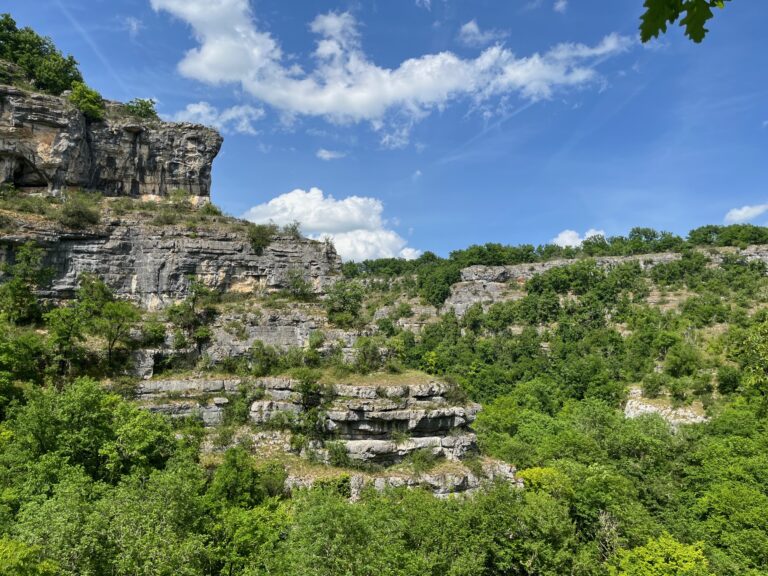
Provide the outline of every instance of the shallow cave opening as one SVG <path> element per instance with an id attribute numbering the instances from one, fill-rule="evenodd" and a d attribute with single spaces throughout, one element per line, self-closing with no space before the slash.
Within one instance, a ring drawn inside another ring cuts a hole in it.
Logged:
<path id="1" fill-rule="evenodd" d="M 48 183 L 47 179 L 40 171 L 36 169 L 34 165 L 25 158 L 21 157 L 15 157 L 16 163 L 12 177 L 12 184 L 17 188 L 47 187 Z"/>

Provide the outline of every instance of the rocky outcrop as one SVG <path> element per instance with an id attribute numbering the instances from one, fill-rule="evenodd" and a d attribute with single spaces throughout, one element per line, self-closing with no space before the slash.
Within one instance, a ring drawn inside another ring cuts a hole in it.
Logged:
<path id="1" fill-rule="evenodd" d="M 624 410 L 625 417 L 634 418 L 650 414 L 658 415 L 668 423 L 673 429 L 682 425 L 703 423 L 709 420 L 706 416 L 701 402 L 697 401 L 689 406 L 672 407 L 669 398 L 649 399 L 643 398 L 640 388 L 632 388 Z"/>
<path id="2" fill-rule="evenodd" d="M 525 294 L 515 287 L 506 283 L 478 280 L 459 282 L 451 286 L 451 293 L 441 309 L 446 312 L 452 309 L 457 316 L 462 317 L 470 307 L 478 303 L 486 307 L 493 303 L 520 299 Z"/>
<path id="3" fill-rule="evenodd" d="M 260 255 L 252 248 L 244 228 L 233 221 L 228 224 L 190 229 L 182 225 L 156 226 L 141 218 L 133 217 L 114 220 L 94 231 L 75 233 L 58 231 L 50 227 L 26 228 L 4 236 L 0 245 L 0 261 L 12 260 L 14 247 L 33 239 L 46 249 L 46 265 L 54 270 L 54 279 L 46 296 L 57 298 L 69 298 L 75 293 L 81 273 L 94 273 L 108 284 L 118 296 L 129 298 L 151 309 L 161 307 L 187 296 L 191 277 L 196 277 L 210 287 L 223 292 L 250 292 L 261 289 L 267 290 L 287 287 L 289 277 L 297 271 L 319 292 L 335 280 L 340 268 L 340 259 L 331 245 L 302 238 L 276 237 Z"/>
<path id="4" fill-rule="evenodd" d="M 354 461 L 387 465 L 398 462 L 415 451 L 426 450 L 449 460 L 459 460 L 469 453 L 476 451 L 476 437 L 470 427 L 480 409 L 479 405 L 469 402 L 452 402 L 447 399 L 452 389 L 449 385 L 435 381 L 430 383 L 373 386 L 336 385 L 326 392 L 321 407 L 322 426 L 329 439 L 343 443 L 349 458 Z M 257 425 L 284 425 L 300 417 L 305 411 L 305 399 L 301 397 L 301 382 L 287 377 L 265 377 L 248 381 L 240 379 L 189 379 L 144 381 L 138 386 L 137 399 L 150 410 L 162 412 L 172 416 L 198 416 L 209 426 L 220 422 L 228 397 L 238 392 L 241 386 L 249 385 L 262 391 L 261 398 L 253 402 L 250 408 L 250 421 Z M 328 460 L 327 449 L 320 445 L 310 447 L 316 457 Z"/>
<path id="5" fill-rule="evenodd" d="M 175 189 L 182 189 L 192 196 L 206 197 L 210 195 L 212 163 L 222 144 L 222 137 L 214 130 L 198 125 L 137 119 L 126 114 L 123 107 L 116 103 L 107 103 L 106 120 L 97 122 L 88 121 L 66 98 L 27 92 L 10 86 L 0 86 L 0 183 L 8 183 L 22 189 L 37 189 L 57 193 L 68 188 L 94 189 L 108 196 L 163 196 Z"/>
<path id="6" fill-rule="evenodd" d="M 420 474 L 380 473 L 372 475 L 354 474 L 348 477 L 350 500 L 358 501 L 367 487 L 379 491 L 395 488 L 416 488 L 427 489 L 440 499 L 458 494 L 471 494 L 494 482 L 505 482 L 522 489 L 523 483 L 516 475 L 516 468 L 499 461 L 487 460 L 481 462 L 478 469 L 474 471 L 464 468 L 456 468 L 448 470 L 438 470 Z M 318 483 L 315 478 L 296 475 L 289 475 L 286 481 L 286 490 L 291 491 L 310 487 Z"/>
<path id="7" fill-rule="evenodd" d="M 467 267 L 461 271 L 461 278 L 463 282 L 476 282 L 503 283 L 514 281 L 521 284 L 535 276 L 552 269 L 571 265 L 579 261 L 571 259 L 556 259 L 551 261 L 503 266 L 485 266 L 479 265 Z M 663 253 L 632 256 L 614 256 L 593 258 L 598 267 L 610 269 L 626 262 L 638 262 L 643 269 L 650 268 L 660 264 L 672 262 L 681 259 L 681 253 Z"/>

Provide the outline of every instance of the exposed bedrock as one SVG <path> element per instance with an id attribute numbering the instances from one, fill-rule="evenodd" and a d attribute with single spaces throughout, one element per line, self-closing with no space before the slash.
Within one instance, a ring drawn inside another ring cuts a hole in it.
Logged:
<path id="1" fill-rule="evenodd" d="M 335 385 L 322 404 L 323 426 L 329 438 L 343 443 L 350 459 L 380 464 L 394 464 L 414 451 L 426 449 L 449 460 L 458 460 L 476 449 L 476 436 L 470 427 L 481 407 L 474 403 L 449 401 L 451 386 L 440 382 L 431 382 L 424 384 L 369 386 Z M 301 416 L 305 410 L 299 381 L 285 377 L 266 377 L 248 381 L 237 379 L 202 379 L 148 380 L 140 384 L 137 393 L 139 402 L 149 409 L 175 416 L 197 416 L 210 426 L 220 422 L 230 397 L 247 383 L 263 390 L 263 398 L 253 402 L 250 408 L 250 421 L 257 425 L 274 425 L 277 419 L 284 423 Z"/>
<path id="2" fill-rule="evenodd" d="M 30 239 L 35 240 L 46 249 L 46 265 L 54 270 L 54 280 L 46 296 L 57 298 L 71 298 L 77 289 L 79 276 L 86 272 L 95 274 L 106 282 L 118 296 L 127 297 L 149 308 L 159 308 L 187 296 L 191 277 L 196 277 L 210 287 L 225 292 L 250 292 L 261 289 L 277 289 L 286 287 L 290 275 L 297 271 L 319 292 L 335 280 L 340 268 L 340 259 L 331 246 L 325 243 L 290 237 L 277 237 L 260 255 L 254 251 L 244 231 L 224 226 L 191 231 L 183 226 L 153 226 L 138 218 L 128 218 L 112 222 L 90 233 L 65 233 L 47 228 L 28 230 L 3 236 L 0 246 L 0 261 L 10 261 L 15 247 Z"/>
<path id="3" fill-rule="evenodd" d="M 0 85 L 0 183 L 9 183 L 23 189 L 38 189 L 56 193 L 68 188 L 94 189 L 106 195 L 138 197 L 148 195 L 164 196 L 174 189 L 183 189 L 193 196 L 206 197 L 210 195 L 212 163 L 222 144 L 222 137 L 214 130 L 203 126 L 185 123 L 168 123 L 157 119 L 147 120 L 128 117 L 118 103 L 107 103 L 106 121 L 90 122 L 66 98 L 27 92 L 14 87 Z"/>

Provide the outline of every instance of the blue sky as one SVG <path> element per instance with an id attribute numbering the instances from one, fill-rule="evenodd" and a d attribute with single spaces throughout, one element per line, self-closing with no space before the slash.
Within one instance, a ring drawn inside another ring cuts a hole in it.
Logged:
<path id="1" fill-rule="evenodd" d="M 703 44 L 692 45 L 675 26 L 662 40 L 643 47 L 636 39 L 642 0 L 337 0 L 41 0 L 4 3 L 17 21 L 53 38 L 61 49 L 76 56 L 88 83 L 111 99 L 156 98 L 162 116 L 211 123 L 223 130 L 226 142 L 214 166 L 213 200 L 231 214 L 282 222 L 298 218 L 312 236 L 331 235 L 346 258 L 414 254 L 428 249 L 445 256 L 451 250 L 485 242 L 519 243 L 576 242 L 590 230 L 623 235 L 633 226 L 649 226 L 681 233 L 702 224 L 735 221 L 768 223 L 768 37 L 763 32 L 768 3 L 739 0 L 717 15 Z"/>

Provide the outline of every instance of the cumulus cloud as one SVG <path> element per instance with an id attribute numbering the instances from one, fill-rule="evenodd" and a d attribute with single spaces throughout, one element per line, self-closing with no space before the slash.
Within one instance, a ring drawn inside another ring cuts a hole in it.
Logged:
<path id="1" fill-rule="evenodd" d="M 556 12 L 562 13 L 566 12 L 568 5 L 568 0 L 556 0 L 553 7 Z"/>
<path id="2" fill-rule="evenodd" d="M 577 232 L 573 230 L 567 229 L 560 232 L 555 238 L 551 240 L 551 243 L 563 247 L 578 247 L 588 238 L 596 236 L 605 236 L 604 230 L 590 229 L 585 233 L 583 237 Z"/>
<path id="3" fill-rule="evenodd" d="M 483 47 L 489 44 L 500 41 L 506 37 L 507 33 L 496 30 L 482 30 L 474 19 L 463 25 L 460 29 L 458 36 L 459 42 L 470 47 Z"/>
<path id="4" fill-rule="evenodd" d="M 353 196 L 339 200 L 317 188 L 312 188 L 308 191 L 297 189 L 251 208 L 242 217 L 256 223 L 272 222 L 282 225 L 297 221 L 301 224 L 302 231 L 310 237 L 317 239 L 330 237 L 343 259 L 357 261 L 373 258 L 400 257 L 409 259 L 419 257 L 420 251 L 407 246 L 407 241 L 389 227 L 389 223 L 383 217 L 384 205 L 378 198 Z"/>
<path id="5" fill-rule="evenodd" d="M 393 68 L 382 67 L 371 61 L 363 50 L 357 21 L 352 14 L 335 12 L 319 15 L 310 25 L 310 30 L 318 37 L 312 54 L 313 66 L 308 70 L 298 64 L 294 56 L 284 54 L 278 41 L 272 34 L 260 28 L 248 0 L 150 0 L 154 10 L 167 12 L 190 25 L 198 45 L 186 52 L 178 66 L 181 75 L 213 85 L 236 84 L 256 99 L 276 109 L 284 116 L 318 116 L 337 123 L 369 121 L 375 128 L 395 117 L 403 131 L 390 137 L 394 145 L 400 145 L 412 122 L 461 98 L 480 103 L 513 95 L 532 101 L 551 98 L 556 91 L 595 84 L 599 79 L 596 67 L 600 59 L 626 51 L 633 42 L 627 37 L 611 33 L 594 46 L 579 44 L 560 44 L 545 52 L 520 57 L 501 45 L 490 46 L 474 59 L 463 59 L 449 51 L 409 58 Z"/>
<path id="6" fill-rule="evenodd" d="M 345 152 L 330 150 L 324 148 L 320 148 L 316 153 L 317 158 L 325 161 L 329 161 L 343 158 L 347 155 Z"/>
<path id="7" fill-rule="evenodd" d="M 416 5 L 427 10 L 431 10 L 431 0 L 415 0 Z"/>
<path id="8" fill-rule="evenodd" d="M 729 210 L 725 216 L 725 223 L 730 224 L 741 223 L 750 221 L 760 216 L 768 211 L 768 204 L 760 204 L 758 205 L 747 205 Z"/>
<path id="9" fill-rule="evenodd" d="M 207 102 L 202 101 L 197 103 L 191 103 L 184 109 L 174 114 L 171 119 L 178 122 L 188 122 L 202 124 L 217 128 L 226 133 L 236 133 L 253 135 L 257 133 L 253 124 L 264 116 L 264 110 L 247 105 L 234 106 L 220 111 L 214 106 Z"/>

